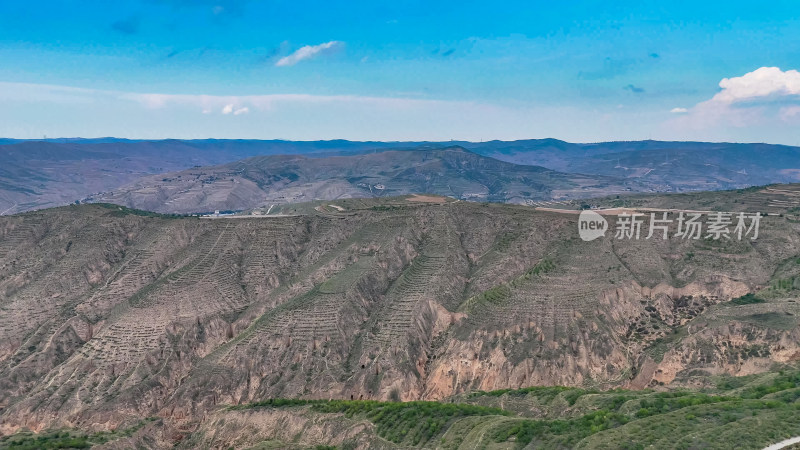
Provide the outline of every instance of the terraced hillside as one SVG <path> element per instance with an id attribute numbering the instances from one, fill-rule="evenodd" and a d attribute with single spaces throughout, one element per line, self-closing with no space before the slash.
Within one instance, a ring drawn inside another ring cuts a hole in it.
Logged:
<path id="1" fill-rule="evenodd" d="M 763 217 L 759 239 L 731 242 L 672 238 L 634 241 L 606 238 L 584 243 L 577 235 L 576 215 L 542 211 L 522 206 L 473 203 L 417 196 L 380 199 L 352 199 L 286 208 L 283 215 L 209 219 L 165 216 L 108 205 L 81 205 L 0 218 L 0 433 L 72 427 L 87 433 L 117 430 L 117 436 L 141 425 L 147 447 L 168 447 L 184 439 L 207 439 L 220 408 L 277 398 L 402 401 L 458 399 L 478 391 L 560 385 L 589 389 L 707 387 L 714 376 L 759 374 L 800 359 L 797 298 L 800 285 L 800 225 L 789 217 Z M 238 429 L 291 430 L 298 419 L 283 410 L 250 419 Z M 314 419 L 310 439 L 329 435 L 324 420 Z M 359 414 L 354 413 L 353 435 L 370 427 Z M 331 407 L 338 424 L 351 413 Z M 441 429 L 431 439 L 449 439 Z M 513 409 L 506 403 L 487 406 Z"/>
<path id="2" fill-rule="evenodd" d="M 773 373 L 736 378 L 724 376 L 710 378 L 714 384 L 705 389 L 633 390 L 618 389 L 607 391 L 557 386 L 472 393 L 451 398 L 449 402 L 382 402 L 366 400 L 328 400 L 272 399 L 218 409 L 195 431 L 178 444 L 177 448 L 264 448 L 297 449 L 322 448 L 407 448 L 412 447 L 454 449 L 492 448 L 729 448 L 734 441 L 737 448 L 757 449 L 800 433 L 799 397 L 800 373 L 795 367 Z M 158 418 L 148 418 L 130 427 L 112 432 L 88 432 L 72 429 L 60 429 L 38 434 L 23 432 L 0 439 L 0 444 L 13 449 L 61 446 L 111 448 L 123 448 L 152 443 L 147 439 L 163 425 Z"/>
<path id="3" fill-rule="evenodd" d="M 606 391 L 556 386 L 472 393 L 451 398 L 449 402 L 395 402 L 273 399 L 218 410 L 209 420 L 181 444 L 181 448 L 223 446 L 231 442 L 241 447 L 307 448 L 320 442 L 340 448 L 404 448 L 413 447 L 455 449 L 493 448 L 502 449 L 529 448 L 691 448 L 728 449 L 735 441 L 735 447 L 758 449 L 800 433 L 800 373 L 795 367 L 775 373 L 737 378 L 712 377 L 713 385 L 705 389 L 640 390 L 636 391 L 619 389 Z M 280 418 L 292 417 L 289 428 L 252 426 Z"/>
<path id="4" fill-rule="evenodd" d="M 674 194 L 640 194 L 616 195 L 588 200 L 556 202 L 537 202 L 534 206 L 550 209 L 556 208 L 577 210 L 588 205 L 603 208 L 635 208 L 646 210 L 650 209 L 708 211 L 760 213 L 787 217 L 796 221 L 800 212 L 800 183 L 791 183 L 748 187 L 750 188 L 723 191 Z"/>
<path id="5" fill-rule="evenodd" d="M 656 189 L 638 181 L 626 181 L 612 177 L 562 173 L 536 166 L 517 165 L 478 155 L 456 146 L 444 148 L 418 148 L 410 150 L 390 150 L 351 156 L 337 156 L 314 158 L 298 155 L 267 156 L 250 158 L 221 166 L 201 167 L 178 172 L 149 176 L 110 192 L 90 197 L 87 201 L 116 203 L 132 207 L 168 213 L 190 213 L 246 209 L 291 203 L 359 197 L 383 197 L 425 192 L 471 200 L 519 203 L 531 200 L 580 198 Z"/>

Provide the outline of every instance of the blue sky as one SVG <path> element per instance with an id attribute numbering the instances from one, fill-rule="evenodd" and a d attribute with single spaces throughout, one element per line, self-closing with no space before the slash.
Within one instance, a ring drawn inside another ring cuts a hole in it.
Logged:
<path id="1" fill-rule="evenodd" d="M 557 138 L 572 141 L 656 139 L 800 143 L 800 5 L 795 1 L 746 2 L 732 1 L 669 1 L 477 2 L 471 1 L 319 2 L 238 0 L 69 0 L 33 1 L 0 3 L 0 119 L 0 136 L 27 138 L 78 136 L 114 136 L 136 138 L 240 138 L 421 140 Z"/>

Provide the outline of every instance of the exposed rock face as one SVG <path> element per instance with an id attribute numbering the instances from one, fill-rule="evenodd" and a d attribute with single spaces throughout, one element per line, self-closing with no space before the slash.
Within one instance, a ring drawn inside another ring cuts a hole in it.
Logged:
<path id="1" fill-rule="evenodd" d="M 580 241 L 574 216 L 534 211 L 528 208 L 466 203 L 414 204 L 398 200 L 390 206 L 286 217 L 217 219 L 147 217 L 98 205 L 62 208 L 0 219 L 0 433 L 67 425 L 106 430 L 150 416 L 160 416 L 168 426 L 165 442 L 198 428 L 219 406 L 279 397 L 363 399 L 439 399 L 469 391 L 556 384 L 639 387 L 686 381 L 692 372 L 744 374 L 766 370 L 771 363 L 792 361 L 800 357 L 796 302 L 778 297 L 762 304 L 731 307 L 722 303 L 765 285 L 800 252 L 800 240 L 793 225 L 782 218 L 766 217 L 759 240 L 726 245 L 693 240 Z M 357 441 L 361 424 L 341 434 Z M 254 420 L 278 423 L 265 412 Z M 321 434 L 326 424 L 314 424 Z"/>

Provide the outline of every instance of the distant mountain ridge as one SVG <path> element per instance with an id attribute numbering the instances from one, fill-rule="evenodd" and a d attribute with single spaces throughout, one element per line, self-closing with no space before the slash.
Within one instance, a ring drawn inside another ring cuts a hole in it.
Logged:
<path id="1" fill-rule="evenodd" d="M 241 210 L 265 206 L 325 199 L 392 196 L 414 193 L 430 193 L 468 200 L 517 203 L 523 203 L 527 200 L 570 199 L 595 196 L 605 193 L 620 193 L 645 189 L 635 181 L 621 181 L 617 178 L 563 173 L 537 166 L 518 165 L 479 155 L 457 146 L 438 149 L 388 150 L 357 155 L 319 157 L 315 158 L 299 155 L 259 156 L 224 165 L 199 168 L 147 177 L 106 194 L 90 198 L 90 201 L 115 203 L 135 208 L 170 213 L 192 213 L 219 210 Z"/>
<path id="2" fill-rule="evenodd" d="M 112 138 L 95 139 L 52 139 L 37 141 L 0 140 L 0 215 L 67 204 L 83 198 L 91 194 L 111 190 L 150 174 L 162 173 L 185 169 L 192 167 L 222 164 L 253 156 L 286 153 L 298 154 L 349 151 L 375 148 L 379 144 L 371 143 L 328 142 L 290 143 L 282 141 L 209 140 L 191 141 L 172 140 L 146 141 L 120 140 Z"/>
<path id="3" fill-rule="evenodd" d="M 607 176 L 626 179 L 647 190 L 655 189 L 666 192 L 739 188 L 755 185 L 794 182 L 800 180 L 800 148 L 780 145 L 689 142 L 637 141 L 575 144 L 553 139 L 474 142 L 457 141 L 439 142 L 359 142 L 342 140 L 310 141 L 205 139 L 201 140 L 133 140 L 106 137 L 94 139 L 66 138 L 39 140 L 0 139 L 0 215 L 67 204 L 92 195 L 117 189 L 149 175 L 178 171 L 200 166 L 220 165 L 255 156 L 287 154 L 320 157 L 360 154 L 403 149 L 434 149 L 457 145 L 480 155 L 518 164 L 535 165 L 562 172 Z"/>
<path id="4" fill-rule="evenodd" d="M 774 183 L 790 183 L 800 180 L 800 148 L 785 145 L 724 143 L 647 141 L 625 141 L 590 144 L 573 144 L 551 139 L 540 140 L 470 144 L 464 146 L 484 155 L 519 164 L 534 164 L 565 172 L 573 172 L 631 178 L 658 184 L 665 184 L 673 191 L 727 189 Z"/>

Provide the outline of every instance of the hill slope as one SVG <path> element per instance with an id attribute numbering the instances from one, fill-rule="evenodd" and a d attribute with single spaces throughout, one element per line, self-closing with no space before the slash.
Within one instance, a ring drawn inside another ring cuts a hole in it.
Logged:
<path id="1" fill-rule="evenodd" d="M 394 143 L 335 141 L 303 142 L 249 140 L 176 140 L 142 141 L 108 138 L 96 139 L 54 139 L 39 141 L 0 140 L 0 215 L 68 204 L 92 194 L 117 188 L 147 175 L 185 169 L 195 166 L 222 164 L 257 155 L 292 154 L 322 154 L 359 151 L 367 149 L 406 147 L 408 144 Z"/>
<path id="2" fill-rule="evenodd" d="M 24 427 L 36 430 L 67 426 L 96 431 L 132 427 L 149 417 L 157 416 L 162 440 L 170 445 L 195 430 L 219 407 L 277 398 L 439 400 L 476 391 L 544 385 L 564 385 L 590 388 L 707 385 L 711 375 L 748 375 L 798 360 L 800 348 L 798 289 L 800 277 L 798 225 L 791 217 L 764 217 L 760 236 L 756 241 L 720 242 L 701 240 L 578 240 L 576 215 L 538 211 L 518 206 L 446 201 L 431 203 L 396 198 L 339 200 L 334 208 L 308 208 L 310 213 L 278 217 L 213 219 L 175 218 L 102 205 L 82 205 L 0 218 L 0 432 L 10 434 Z M 290 416 L 257 419 L 268 428 Z"/>
<path id="3" fill-rule="evenodd" d="M 575 144 L 551 139 L 505 142 L 498 141 L 463 144 L 468 148 L 481 154 L 513 163 L 539 165 L 558 171 L 610 176 L 637 180 L 659 186 L 666 191 L 690 191 L 728 189 L 775 183 L 790 183 L 800 180 L 800 148 L 780 145 L 727 143 L 642 141 Z"/>
<path id="4" fill-rule="evenodd" d="M 700 392 L 696 389 L 646 390 L 635 391 L 618 389 L 607 391 L 556 386 L 482 392 L 456 397 L 447 402 L 383 402 L 363 400 L 326 400 L 272 399 L 218 409 L 173 448 L 254 448 L 295 449 L 324 448 L 363 449 L 418 448 L 467 449 L 482 448 L 508 449 L 531 448 L 690 448 L 729 449 L 732 441 L 740 449 L 758 449 L 800 433 L 799 397 L 800 371 L 795 367 L 774 373 L 736 378 L 714 377 L 715 385 Z M 0 446 L 11 449 L 85 447 L 95 445 L 99 448 L 174 447 L 165 437 L 163 421 L 155 416 L 125 428 L 108 432 L 90 432 L 73 429 L 54 430 L 36 434 L 24 431 L 0 439 Z"/>
<path id="5" fill-rule="evenodd" d="M 535 166 L 517 165 L 474 154 L 458 146 L 441 149 L 392 150 L 359 155 L 312 158 L 301 156 L 278 156 L 256 157 L 220 166 L 204 167 L 173 173 L 147 177 L 107 194 L 92 197 L 91 201 L 110 202 L 143 209 L 174 213 L 190 213 L 220 210 L 241 210 L 270 205 L 315 200 L 360 197 L 379 197 L 424 192 L 472 200 L 520 203 L 529 200 L 580 198 L 643 189 L 637 182 L 622 182 L 614 178 L 561 173 Z"/>

